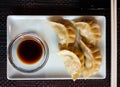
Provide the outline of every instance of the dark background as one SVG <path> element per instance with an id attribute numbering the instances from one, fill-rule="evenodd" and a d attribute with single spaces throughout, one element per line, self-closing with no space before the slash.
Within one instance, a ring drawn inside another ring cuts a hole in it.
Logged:
<path id="1" fill-rule="evenodd" d="M 110 46 L 111 48 L 110 40 L 111 36 L 110 35 L 111 31 L 110 24 L 110 0 L 38 0 L 0 0 L 0 87 L 37 87 L 35 86 L 40 87 L 110 87 L 110 65 L 111 59 L 110 54 Z M 106 57 L 107 61 L 106 70 L 107 68 L 106 74 L 106 78 L 102 80 L 78 80 L 74 82 L 71 80 L 43 80 L 33 81 L 35 80 L 29 81 L 13 81 L 7 80 L 6 71 L 6 56 L 7 52 L 6 45 L 6 20 L 8 15 L 104 15 L 106 18 L 106 24 L 107 22 L 106 29 L 106 45 L 107 43 L 106 50 L 107 55 Z M 118 40 L 118 44 L 120 42 L 119 38 Z M 120 73 L 120 71 L 117 72 Z M 118 32 L 119 34 L 119 29 Z M 119 62 L 118 64 L 120 65 Z M 120 14 L 119 12 L 118 14 Z M 120 20 L 119 18 L 118 20 Z M 120 78 L 119 76 L 118 78 Z M 120 85 L 118 86 L 119 87 Z"/>

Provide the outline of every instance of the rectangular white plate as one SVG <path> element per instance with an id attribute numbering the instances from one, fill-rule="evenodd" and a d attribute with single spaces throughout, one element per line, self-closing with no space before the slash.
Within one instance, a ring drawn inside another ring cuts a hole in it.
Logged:
<path id="1" fill-rule="evenodd" d="M 7 78 L 10 80 L 39 80 L 60 79 L 71 79 L 71 76 L 68 74 L 62 61 L 56 54 L 58 51 L 59 50 L 58 47 L 57 37 L 55 32 L 52 28 L 48 23 L 47 18 L 51 16 L 16 16 L 12 15 L 14 16 L 8 16 L 7 19 L 7 49 L 11 40 L 15 38 L 15 36 L 23 32 L 35 31 L 36 32 L 41 34 L 47 42 L 49 47 L 50 52 L 49 57 L 49 58 L 46 65 L 40 70 L 37 72 L 31 74 L 27 74 L 20 72 L 13 67 L 10 63 L 8 59 L 8 54 L 7 57 Z M 103 60 L 98 74 L 90 77 L 87 79 L 104 79 L 106 76 L 106 20 L 104 16 L 95 16 L 99 21 L 101 26 L 102 32 L 102 38 L 100 43 L 100 47 Z M 73 19 L 79 16 L 63 16 L 64 18 L 69 19 Z M 79 79 L 84 79 L 81 77 L 79 77 Z"/>

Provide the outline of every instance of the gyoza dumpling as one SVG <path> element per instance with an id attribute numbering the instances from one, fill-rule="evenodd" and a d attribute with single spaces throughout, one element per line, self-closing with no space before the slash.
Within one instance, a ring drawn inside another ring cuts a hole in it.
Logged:
<path id="1" fill-rule="evenodd" d="M 100 53 L 100 49 L 97 47 L 89 45 L 84 44 L 84 42 L 80 40 L 80 46 L 83 51 L 83 52 L 85 56 L 85 69 L 83 73 L 83 76 L 85 79 L 92 75 L 96 74 L 98 72 L 102 62 L 102 58 Z"/>
<path id="2" fill-rule="evenodd" d="M 63 61 L 66 68 L 68 72 L 71 76 L 74 81 L 80 76 L 81 72 L 81 61 L 80 61 L 78 56 L 74 53 L 71 51 L 67 50 L 63 50 L 58 53 L 58 54 Z M 83 57 L 82 55 L 81 57 Z"/>
<path id="3" fill-rule="evenodd" d="M 59 43 L 59 45 L 60 49 L 65 48 L 69 45 L 68 44 L 67 40 L 68 34 L 66 29 L 65 26 L 59 23 L 53 22 L 48 22 L 53 26 L 53 30 L 54 28 L 58 36 L 59 41 L 58 39 Z"/>
<path id="4" fill-rule="evenodd" d="M 55 17 L 50 17 L 49 20 L 53 22 L 59 23 L 63 25 L 64 25 L 64 26 L 66 29 L 68 34 L 67 41 L 68 45 L 70 43 L 74 43 L 76 38 L 76 29 L 74 25 L 70 20 L 64 19 L 62 17 L 58 16 L 53 16 Z"/>
<path id="5" fill-rule="evenodd" d="M 101 35 L 101 29 L 99 24 L 97 20 L 93 17 L 79 17 L 81 18 L 74 19 L 75 25 L 77 28 L 78 29 L 80 30 L 80 33 L 83 38 L 84 36 L 84 41 L 85 39 L 87 43 L 91 43 L 91 44 L 95 45 L 100 41 Z"/>
<path id="6" fill-rule="evenodd" d="M 68 50 L 76 54 L 78 57 L 81 63 L 80 75 L 81 75 L 84 69 L 84 64 L 85 60 L 84 59 L 84 55 L 82 51 L 77 47 L 74 46 L 74 44 L 69 44 L 67 50 Z"/>

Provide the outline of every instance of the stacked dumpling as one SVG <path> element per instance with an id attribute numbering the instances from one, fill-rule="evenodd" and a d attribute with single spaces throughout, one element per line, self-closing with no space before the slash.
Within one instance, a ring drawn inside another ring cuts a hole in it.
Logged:
<path id="1" fill-rule="evenodd" d="M 96 74 L 98 72 L 102 62 L 102 57 L 100 52 L 100 48 L 98 46 L 99 42 L 100 44 L 101 34 L 101 28 L 99 23 L 96 19 L 95 17 L 86 17 L 88 16 L 84 17 L 77 18 L 73 20 L 76 27 L 76 28 L 80 30 L 80 34 L 82 38 L 79 43 L 80 47 L 82 50 L 84 54 L 85 62 L 85 68 L 83 73 L 83 77 L 86 78 L 87 78 L 92 75 Z"/>
<path id="2" fill-rule="evenodd" d="M 56 32 L 58 36 L 58 39 L 60 51 L 59 50 L 58 54 L 63 61 L 66 68 L 69 74 L 70 74 L 74 81 L 82 74 L 85 79 L 92 75 L 97 73 L 98 72 L 101 65 L 102 59 L 98 45 L 100 41 L 101 35 L 101 29 L 99 24 L 97 20 L 93 17 L 83 17 L 77 18 L 73 20 L 64 19 L 64 18 L 56 16 L 49 18 L 50 24 L 51 24 L 53 28 Z M 81 31 L 79 33 L 79 35 L 77 31 Z M 78 39 L 79 37 L 79 41 Z"/>

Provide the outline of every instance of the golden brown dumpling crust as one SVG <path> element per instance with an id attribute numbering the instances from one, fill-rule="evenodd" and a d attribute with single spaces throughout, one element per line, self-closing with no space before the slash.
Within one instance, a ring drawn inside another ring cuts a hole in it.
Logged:
<path id="1" fill-rule="evenodd" d="M 79 28 L 81 36 L 85 38 L 86 39 L 86 43 L 90 43 L 94 45 L 98 44 L 101 38 L 101 29 L 100 25 L 96 19 L 95 17 L 89 17 L 85 16 L 87 17 L 82 17 L 74 19 L 73 21 L 75 22 L 75 26 L 77 27 L 78 30 Z"/>
<path id="2" fill-rule="evenodd" d="M 64 45 L 64 48 L 67 47 L 68 44 L 67 41 L 68 34 L 64 25 L 54 22 L 49 22 L 50 24 L 50 26 L 51 24 L 56 33 L 58 37 L 58 42 L 61 47 L 62 49 Z"/>
<path id="3" fill-rule="evenodd" d="M 74 43 L 76 38 L 76 29 L 73 23 L 72 22 L 72 21 L 65 19 L 61 18 L 63 17 L 57 16 L 53 16 L 55 17 L 50 17 L 49 20 L 53 22 L 59 23 L 65 26 L 66 29 L 68 34 L 67 41 L 68 45 L 70 43 Z"/>
<path id="4" fill-rule="evenodd" d="M 62 50 L 58 52 L 58 54 L 63 61 L 66 68 L 69 74 L 70 74 L 74 81 L 80 76 L 81 72 L 81 61 L 80 61 L 78 56 L 74 53 L 72 51 L 66 50 Z"/>
<path id="5" fill-rule="evenodd" d="M 69 50 L 76 54 L 78 57 L 81 63 L 80 74 L 81 75 L 84 69 L 84 63 L 85 65 L 84 61 L 85 62 L 84 58 L 84 54 L 83 54 L 82 50 L 77 47 L 74 46 L 74 44 L 69 44 L 67 50 Z"/>
<path id="6" fill-rule="evenodd" d="M 85 63 L 84 59 L 84 55 L 81 49 L 78 48 L 80 47 L 76 47 L 75 48 L 74 43 L 70 43 L 72 44 L 69 44 L 67 48 L 63 48 L 60 50 L 68 50 L 76 54 L 76 55 L 79 59 L 81 63 L 80 74 L 81 75 L 84 69 L 84 61 Z"/>
<path id="7" fill-rule="evenodd" d="M 80 41 L 80 46 L 84 54 L 85 58 L 85 69 L 83 73 L 83 76 L 85 79 L 92 75 L 96 74 L 98 72 L 102 62 L 102 57 L 100 53 L 100 49 L 98 47 L 91 45 L 87 44 L 89 45 L 83 43 L 85 42 L 81 41 Z"/>

